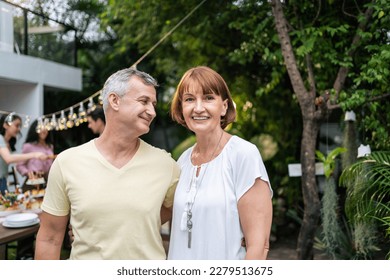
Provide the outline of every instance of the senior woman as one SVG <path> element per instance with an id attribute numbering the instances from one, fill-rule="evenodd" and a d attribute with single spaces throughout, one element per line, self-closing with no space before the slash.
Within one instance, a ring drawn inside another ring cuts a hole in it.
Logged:
<path id="1" fill-rule="evenodd" d="M 173 120 L 184 126 L 196 134 L 196 144 L 185 151 L 178 160 L 181 171 L 179 182 L 175 193 L 172 228 L 168 259 L 266 259 L 269 247 L 269 239 L 272 220 L 272 192 L 267 172 L 257 147 L 249 142 L 237 136 L 232 135 L 225 131 L 226 126 L 235 120 L 236 113 L 232 98 L 227 85 L 221 75 L 208 67 L 200 66 L 188 70 L 183 76 L 176 90 L 171 107 L 171 113 Z"/>

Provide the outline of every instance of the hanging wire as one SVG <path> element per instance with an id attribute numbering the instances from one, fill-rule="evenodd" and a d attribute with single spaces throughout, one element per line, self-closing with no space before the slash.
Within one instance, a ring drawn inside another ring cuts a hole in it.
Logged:
<path id="1" fill-rule="evenodd" d="M 136 68 L 139 63 L 146 57 L 156 48 L 167 38 L 181 25 L 202 5 L 208 0 L 204 0 L 195 7 L 169 31 L 154 45 L 143 55 L 130 67 Z M 73 111 L 73 109 L 79 107 L 83 107 L 82 104 L 87 101 L 91 101 L 95 97 L 101 94 L 101 89 L 90 96 L 81 101 L 73 105 L 55 112 L 37 117 L 43 120 L 47 118 L 54 120 L 56 115 L 60 114 L 60 119 L 64 119 L 64 112 Z M 28 120 L 30 119 L 30 116 L 26 114 L 18 114 L 19 116 L 24 117 Z M 8 111 L 4 111 L 0 110 L 0 113 L 7 114 L 12 113 Z"/>
<path id="2" fill-rule="evenodd" d="M 329 114 L 327 114 L 326 119 L 326 155 L 330 154 L 329 153 Z"/>
<path id="3" fill-rule="evenodd" d="M 200 3 L 193 9 L 177 24 L 169 31 L 153 46 L 140 58 L 130 67 L 132 67 L 136 68 L 137 65 L 148 55 L 158 46 L 169 36 L 185 21 L 204 3 L 208 0 L 204 0 Z"/>

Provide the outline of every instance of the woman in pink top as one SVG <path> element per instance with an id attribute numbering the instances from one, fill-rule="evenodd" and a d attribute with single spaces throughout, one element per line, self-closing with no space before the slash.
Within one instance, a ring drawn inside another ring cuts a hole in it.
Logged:
<path id="1" fill-rule="evenodd" d="M 33 179 L 39 177 L 43 177 L 46 179 L 54 158 L 53 146 L 50 140 L 49 133 L 48 129 L 44 129 L 37 130 L 37 126 L 38 122 L 34 121 L 31 125 L 28 132 L 25 143 L 23 144 L 22 151 L 24 153 L 37 152 L 41 152 L 49 156 L 46 160 L 31 159 L 27 161 L 18 163 L 16 166 L 18 172 L 24 176 L 28 177 L 29 179 Z"/>

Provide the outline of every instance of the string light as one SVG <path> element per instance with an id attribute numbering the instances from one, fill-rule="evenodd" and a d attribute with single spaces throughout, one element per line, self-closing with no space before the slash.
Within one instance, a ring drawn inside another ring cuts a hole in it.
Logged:
<path id="1" fill-rule="evenodd" d="M 88 108 L 88 113 L 92 111 L 96 108 L 96 105 L 94 103 L 92 98 L 89 99 Z"/>
<path id="2" fill-rule="evenodd" d="M 87 113 L 95 110 L 96 106 L 94 102 L 95 97 L 99 96 L 99 100 L 101 100 L 101 89 L 99 91 L 90 96 L 77 104 L 53 113 L 47 115 L 43 115 L 35 117 L 39 123 L 37 125 L 37 130 L 47 129 L 48 131 L 53 130 L 59 131 L 78 126 L 83 123 L 87 122 Z M 30 123 L 31 117 L 30 115 L 0 110 L 0 114 L 4 114 L 9 116 L 11 114 L 20 116 L 23 120 L 24 117 L 23 127 L 25 128 L 29 127 Z M 75 113 L 75 111 L 78 107 L 78 114 Z M 87 102 L 89 103 L 87 105 L 83 104 Z M 85 110 L 85 106 L 87 106 L 87 111 Z"/>
<path id="3" fill-rule="evenodd" d="M 78 112 L 78 122 L 81 124 L 87 121 L 87 115 L 82 102 L 80 102 L 80 104 Z"/>

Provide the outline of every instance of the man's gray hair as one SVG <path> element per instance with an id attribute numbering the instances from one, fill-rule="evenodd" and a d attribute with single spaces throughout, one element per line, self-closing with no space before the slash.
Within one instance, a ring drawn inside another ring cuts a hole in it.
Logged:
<path id="1" fill-rule="evenodd" d="M 126 94 L 129 89 L 130 83 L 129 85 L 129 80 L 134 76 L 136 76 L 143 80 L 146 85 L 150 85 L 155 87 L 159 86 L 157 82 L 153 77 L 146 73 L 138 70 L 134 68 L 126 68 L 116 72 L 109 77 L 106 81 L 102 90 L 103 109 L 106 111 L 108 104 L 108 97 L 109 93 L 114 92 L 119 96 L 122 97 Z"/>

